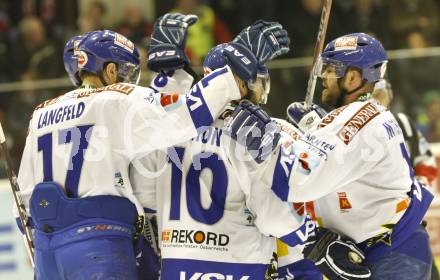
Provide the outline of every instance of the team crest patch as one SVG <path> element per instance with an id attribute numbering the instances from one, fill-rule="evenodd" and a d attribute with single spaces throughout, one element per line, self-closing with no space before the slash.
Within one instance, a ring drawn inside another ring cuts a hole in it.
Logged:
<path id="1" fill-rule="evenodd" d="M 357 46 L 357 42 L 358 38 L 357 36 L 346 36 L 336 39 L 335 44 L 335 51 L 348 50 L 356 50 Z"/>
<path id="2" fill-rule="evenodd" d="M 77 51 L 77 58 L 78 68 L 82 68 L 86 65 L 88 61 L 88 57 L 86 53 L 83 51 Z"/>

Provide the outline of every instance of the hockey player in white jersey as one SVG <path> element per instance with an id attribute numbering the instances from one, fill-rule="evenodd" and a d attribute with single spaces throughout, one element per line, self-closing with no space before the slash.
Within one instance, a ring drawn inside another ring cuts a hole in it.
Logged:
<path id="1" fill-rule="evenodd" d="M 188 61 L 185 54 L 181 52 L 172 58 L 168 57 L 168 61 L 173 61 L 173 66 L 168 63 L 159 63 L 156 61 L 164 59 L 160 57 L 149 58 L 148 65 L 156 70 L 162 71 L 153 80 L 150 87 L 160 93 L 160 99 L 153 103 L 160 105 L 167 102 L 175 95 L 170 95 L 166 92 L 179 93 L 183 94 L 188 92 L 193 82 L 193 77 L 188 73 L 192 73 L 191 69 L 186 72 Z M 134 246 L 139 279 L 158 279 L 160 269 L 159 258 L 156 241 L 157 239 L 157 232 L 155 218 L 147 208 L 145 215 L 145 222 L 144 235 L 138 235 L 135 239 Z M 167 36 L 170 40 L 168 43 L 167 51 L 178 49 L 183 51 L 185 44 L 185 40 L 187 33 L 187 29 L 195 22 L 197 18 L 191 15 L 175 14 L 167 14 L 157 19 L 152 37 L 156 41 L 162 40 L 162 45 L 166 39 L 164 37 L 172 32 L 176 33 L 180 36 Z M 77 58 L 77 50 L 79 42 L 86 35 L 77 35 L 68 40 L 64 48 L 63 57 L 65 69 L 74 86 L 80 86 L 82 82 L 79 76 L 79 72 Z M 167 75 L 162 73 L 170 69 L 171 65 L 174 71 L 172 75 Z M 154 45 L 148 52 L 155 52 Z M 182 23 L 177 27 L 176 23 Z M 179 67 L 185 69 L 180 71 Z M 17 224 L 21 225 L 20 220 Z"/>
<path id="2" fill-rule="evenodd" d="M 303 223 L 306 217 L 301 217 L 291 210 L 288 204 L 281 202 L 272 191 L 259 185 L 257 181 L 249 180 L 247 165 L 241 164 L 242 158 L 235 153 L 236 146 L 221 130 L 224 121 L 222 117 L 209 128 L 191 141 L 184 143 L 170 150 L 169 154 L 157 153 L 150 155 L 143 160 L 144 173 L 134 168 L 132 174 L 132 181 L 141 187 L 152 191 L 149 195 L 145 194 L 142 200 L 145 204 L 158 210 L 159 230 L 161 234 L 162 265 L 162 278 L 167 279 L 201 279 L 212 277 L 217 279 L 263 279 L 275 247 L 274 235 L 292 245 L 304 242 L 307 238 L 307 232 L 313 229 L 313 223 Z M 260 48 L 253 46 L 258 57 L 272 58 L 289 42 L 283 39 L 287 33 L 278 31 L 281 27 L 274 23 L 259 22 L 246 29 L 243 36 L 248 36 L 249 40 L 257 45 L 258 37 L 262 37 Z M 208 55 L 204 63 L 206 72 L 223 67 L 226 61 L 222 53 L 240 45 L 234 44 L 217 45 Z M 262 93 L 266 79 L 257 79 L 256 83 L 243 83 L 241 89 L 249 92 L 245 97 L 259 103 L 266 99 Z M 277 39 L 277 45 L 271 46 L 267 40 L 272 37 Z M 256 49 L 261 49 L 259 57 Z M 255 89 L 250 92 L 249 87 Z M 230 111 L 226 110 L 224 116 Z"/>
<path id="3" fill-rule="evenodd" d="M 268 171 L 261 179 L 277 182 L 271 186 L 281 199 L 296 202 L 314 201 L 316 215 L 323 225 L 353 239 L 365 252 L 364 264 L 371 268 L 371 279 L 429 279 L 432 260 L 427 232 L 420 224 L 432 200 L 432 195 L 415 180 L 404 142 L 402 132 L 392 114 L 375 100 L 368 97 L 376 82 L 385 76 L 387 56 L 380 42 L 368 35 L 361 33 L 355 33 L 338 38 L 327 45 L 321 56 L 323 86 L 322 101 L 337 108 L 330 112 L 319 124 L 308 131 L 301 140 L 296 142 L 289 148 L 282 147 L 265 163 Z M 243 119 L 253 114 L 248 110 L 239 108 L 234 114 L 236 118 L 231 123 L 232 135 L 239 134 Z M 309 258 L 326 262 L 325 253 L 313 246 L 305 252 Z M 265 145 L 258 138 L 251 149 Z M 341 275 L 341 279 L 345 279 L 346 275 Z"/>
<path id="4" fill-rule="evenodd" d="M 134 236 L 134 253 L 136 257 L 136 265 L 138 269 L 138 273 L 139 279 L 158 279 L 160 269 L 159 260 L 159 256 L 150 243 L 147 238 L 151 231 L 149 227 L 152 223 L 148 219 L 147 213 L 145 216 L 145 222 L 144 235 L 139 234 Z M 72 83 L 76 87 L 81 86 L 82 82 L 79 76 L 78 62 L 77 60 L 78 46 L 82 38 L 84 38 L 87 33 L 83 35 L 75 35 L 68 40 L 64 48 L 63 55 L 63 60 L 65 69 Z M 186 28 L 182 28 L 182 34 L 186 35 Z M 17 223 L 20 227 L 21 223 L 17 217 Z M 183 14 L 178 16 L 184 18 Z M 83 88 L 87 87 L 85 84 Z"/>
<path id="5" fill-rule="evenodd" d="M 420 130 L 418 130 L 415 122 L 410 117 L 403 113 L 393 113 L 403 133 L 411 164 L 414 169 L 414 175 L 424 186 L 431 188 L 434 181 L 438 173 L 438 169 L 435 157 L 429 147 L 429 144 L 423 135 Z M 393 99 L 393 92 L 391 84 L 385 79 L 376 83 L 372 96 L 388 109 Z M 439 273 L 434 260 L 432 263 L 431 276 L 431 280 L 439 280 Z"/>
<path id="6" fill-rule="evenodd" d="M 240 177 L 241 173 L 231 162 L 238 162 L 236 155 L 229 150 L 234 144 L 222 132 L 223 116 L 192 140 L 177 146 L 168 154 L 156 153 L 143 160 L 146 171 L 143 175 L 138 169 L 133 169 L 132 181 L 151 191 L 150 196 L 144 196 L 145 204 L 157 209 L 159 232 L 161 236 L 162 279 L 264 279 L 275 248 L 275 240 L 270 234 L 283 238 L 288 242 L 300 242 L 293 231 L 300 230 L 306 235 L 306 225 L 301 226 L 303 220 L 298 216 L 296 221 L 288 206 L 267 189 L 258 191 L 258 187 Z M 262 37 L 261 46 L 271 57 L 277 51 L 284 47 L 283 53 L 288 50 L 288 38 L 286 32 L 278 24 L 261 22 L 251 28 L 268 32 Z M 245 46 L 235 43 L 218 45 L 208 54 L 204 64 L 206 73 L 223 68 L 227 61 L 224 53 L 228 51 L 249 55 L 250 51 Z M 265 80 L 253 78 L 241 84 L 240 89 L 246 93 L 246 97 L 258 102 L 265 99 L 264 88 Z M 275 50 L 269 50 L 269 36 L 274 36 L 280 46 L 274 46 Z M 147 179 L 147 170 L 151 172 L 160 172 L 156 178 Z M 287 222 L 281 219 L 277 222 L 270 219 L 275 215 L 286 217 Z M 262 207 L 264 201 L 268 202 L 266 206 Z"/>
<path id="7" fill-rule="evenodd" d="M 412 120 L 409 116 L 403 113 L 393 113 L 402 130 L 409 155 L 410 160 L 414 170 L 414 174 L 420 182 L 429 187 L 431 187 L 438 173 L 438 168 L 435 157 L 429 147 L 429 143 L 417 127 L 416 122 Z M 383 105 L 388 108 L 393 99 L 393 92 L 391 84 L 385 79 L 377 83 L 371 97 L 379 101 Z"/>
<path id="8" fill-rule="evenodd" d="M 80 88 L 43 103 L 36 108 L 31 120 L 18 178 L 25 204 L 35 225 L 35 271 L 37 279 L 137 279 L 137 274 L 132 242 L 133 235 L 142 232 L 142 206 L 135 195 L 129 179 L 129 166 L 139 155 L 168 147 L 197 135 L 197 128 L 211 123 L 229 101 L 240 98 L 236 77 L 246 78 L 248 73 L 256 73 L 256 64 L 245 64 L 238 60 L 228 60 L 228 66 L 221 69 L 222 75 L 209 76 L 197 85 L 197 91 L 192 91 L 180 103 L 167 111 L 155 103 L 157 94 L 152 89 L 136 86 L 139 76 L 140 63 L 137 49 L 131 41 L 117 33 L 107 30 L 88 33 L 78 45 L 77 54 L 80 81 L 87 88 Z"/>

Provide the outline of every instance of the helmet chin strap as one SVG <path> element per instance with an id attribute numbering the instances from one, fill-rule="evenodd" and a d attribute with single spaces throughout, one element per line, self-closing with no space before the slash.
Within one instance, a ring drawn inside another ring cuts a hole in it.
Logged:
<path id="1" fill-rule="evenodd" d="M 364 80 L 362 80 L 361 84 L 357 87 L 354 89 L 350 91 L 345 90 L 347 89 L 342 88 L 342 79 L 344 78 L 339 78 L 337 82 L 340 92 L 339 98 L 337 100 L 335 104 L 335 108 L 338 108 L 342 106 L 344 101 L 345 97 L 357 91 L 363 87 L 366 83 L 366 81 Z"/>

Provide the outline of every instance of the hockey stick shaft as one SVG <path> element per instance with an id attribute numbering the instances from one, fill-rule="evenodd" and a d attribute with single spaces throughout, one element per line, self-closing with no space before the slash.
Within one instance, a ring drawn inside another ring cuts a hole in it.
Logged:
<path id="1" fill-rule="evenodd" d="M 317 77 L 317 61 L 319 56 L 322 52 L 324 45 L 325 38 L 329 19 L 332 5 L 332 0 L 325 0 L 324 3 L 321 15 L 320 23 L 316 41 L 314 49 L 312 65 L 311 71 L 309 77 L 306 95 L 305 100 L 305 108 L 308 109 L 311 107 L 313 100 L 315 89 Z"/>
<path id="2" fill-rule="evenodd" d="M 28 220 L 29 221 L 25 206 L 22 199 L 16 175 L 13 169 L 12 161 L 7 147 L 5 135 L 1 123 L 0 124 L 0 148 L 4 158 L 5 167 L 7 175 L 9 179 L 13 194 L 16 207 L 18 211 L 20 220 L 23 228 L 25 245 L 27 249 L 30 261 L 31 261 L 32 267 L 34 267 L 34 250 L 32 234 L 31 230 L 28 224 Z"/>

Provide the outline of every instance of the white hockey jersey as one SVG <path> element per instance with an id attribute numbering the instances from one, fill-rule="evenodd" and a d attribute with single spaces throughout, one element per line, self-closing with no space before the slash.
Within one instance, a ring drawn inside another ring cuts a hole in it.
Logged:
<path id="1" fill-rule="evenodd" d="M 330 112 L 320 124 L 305 134 L 302 141 L 295 142 L 294 147 L 297 160 L 293 162 L 283 146 L 277 155 L 265 163 L 271 176 L 267 174 L 261 178 L 268 184 L 272 183 L 272 189 L 284 200 L 295 202 L 314 201 L 316 215 L 323 226 L 337 231 L 359 242 L 384 234 L 391 234 L 392 228 L 402 217 L 415 199 L 419 203 L 423 200 L 421 188 L 413 179 L 401 129 L 392 114 L 373 99 L 362 102 L 358 101 Z M 419 223 L 426 207 L 426 203 L 416 215 Z M 414 186 L 413 195 L 407 196 Z M 430 197 L 425 202 L 429 205 Z"/>
<path id="2" fill-rule="evenodd" d="M 142 194 L 137 195 L 144 207 L 157 210 L 158 223 L 162 262 L 162 270 L 161 274 L 163 279 L 227 279 L 263 279 L 276 247 L 275 236 L 292 245 L 303 242 L 307 237 L 307 231 L 313 231 L 314 223 L 304 223 L 306 217 L 297 215 L 287 203 L 282 201 L 268 188 L 263 186 L 249 175 L 249 165 L 254 163 L 243 147 L 239 146 L 223 133 L 224 120 L 218 119 L 213 125 L 193 139 L 169 149 L 169 153 L 157 152 L 146 157 L 131 169 L 131 181 Z"/>
<path id="3" fill-rule="evenodd" d="M 67 194 L 72 197 L 83 197 L 99 195 L 110 195 L 126 197 L 137 206 L 138 211 L 143 213 L 142 207 L 134 195 L 129 177 L 129 165 L 136 157 L 157 150 L 161 150 L 189 139 L 197 135 L 197 129 L 211 124 L 226 104 L 232 100 L 240 98 L 240 94 L 234 78 L 228 66 L 210 74 L 193 88 L 189 94 L 169 110 L 158 105 L 160 94 L 151 89 L 122 83 L 95 89 L 77 89 L 45 102 L 37 107 L 30 122 L 28 134 L 19 172 L 18 179 L 26 207 L 35 185 L 43 181 L 55 181 L 65 188 Z"/>

